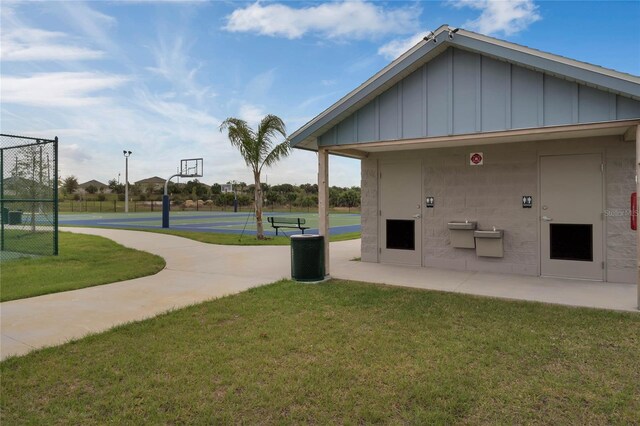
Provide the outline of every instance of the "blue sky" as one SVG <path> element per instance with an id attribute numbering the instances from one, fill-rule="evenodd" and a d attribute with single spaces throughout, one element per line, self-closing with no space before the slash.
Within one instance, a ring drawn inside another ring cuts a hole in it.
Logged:
<path id="1" fill-rule="evenodd" d="M 1 132 L 60 138 L 60 175 L 76 175 L 81 182 L 94 178 L 105 182 L 124 173 L 123 149 L 131 150 L 130 182 L 154 175 L 165 177 L 175 172 L 180 158 L 205 157 L 205 182 L 252 181 L 251 175 L 218 126 L 227 116 L 239 117 L 255 124 L 266 112 L 282 116 L 290 133 L 367 79 L 427 33 L 444 23 L 640 76 L 640 1 L 535 1 L 448 0 L 420 2 L 284 2 L 280 1 L 242 2 L 101 1 L 85 2 L 1 2 L 1 69 Z M 268 184 L 316 182 L 316 155 L 296 150 L 292 156 L 265 173 Z M 330 184 L 342 186 L 360 185 L 359 163 L 353 159 L 331 158 Z"/>

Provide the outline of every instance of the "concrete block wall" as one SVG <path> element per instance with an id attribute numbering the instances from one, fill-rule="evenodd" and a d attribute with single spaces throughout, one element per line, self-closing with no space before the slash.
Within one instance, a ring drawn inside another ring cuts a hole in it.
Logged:
<path id="1" fill-rule="evenodd" d="M 376 159 L 363 159 L 361 162 L 361 231 L 361 261 L 378 262 L 378 164 Z"/>
<path id="2" fill-rule="evenodd" d="M 635 231 L 630 230 L 630 194 L 635 191 L 635 142 L 613 142 L 606 145 L 606 159 L 605 163 L 606 177 L 605 185 L 606 197 L 606 207 L 605 211 L 607 239 L 607 280 L 613 282 L 635 282 L 637 273 L 636 240 Z"/>
<path id="3" fill-rule="evenodd" d="M 635 282 L 635 265 L 636 253 L 635 232 L 629 229 L 629 198 L 635 184 L 634 175 L 635 144 L 621 141 L 618 136 L 595 138 L 444 148 L 407 152 L 380 153 L 362 161 L 362 261 L 378 262 L 378 161 L 421 158 L 423 166 L 422 192 L 424 197 L 435 196 L 435 209 L 423 208 L 423 234 L 422 243 L 423 265 L 443 268 L 536 275 L 540 274 L 539 245 L 539 155 L 602 152 L 605 163 L 605 196 L 607 280 L 613 282 Z M 490 229 L 494 227 L 504 230 L 504 258 L 485 258 L 476 256 L 475 250 L 453 248 L 450 244 L 447 224 L 450 220 L 477 220 L 479 229 Z M 469 166 L 469 152 L 484 152 L 484 166 Z M 533 209 L 522 208 L 521 199 L 524 194 L 534 196 Z"/>
<path id="4" fill-rule="evenodd" d="M 455 269 L 538 275 L 537 212 L 535 208 L 523 210 L 521 200 L 523 195 L 537 196 L 537 156 L 535 144 L 506 144 L 480 147 L 464 147 L 433 150 L 423 157 L 423 194 L 435 197 L 435 208 L 424 209 L 423 236 L 423 266 L 443 266 Z M 494 258 L 478 257 L 474 249 L 462 249 L 451 247 L 447 223 L 456 220 L 478 221 L 478 229 L 504 229 L 504 258 Z M 469 154 L 476 151 L 484 154 L 484 166 L 469 166 Z"/>

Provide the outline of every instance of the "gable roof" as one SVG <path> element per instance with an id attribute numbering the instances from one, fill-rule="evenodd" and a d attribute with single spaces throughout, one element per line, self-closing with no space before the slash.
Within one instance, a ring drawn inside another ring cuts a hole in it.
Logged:
<path id="1" fill-rule="evenodd" d="M 157 176 L 156 176 L 144 179 L 135 182 L 135 184 L 164 184 L 166 180 Z"/>
<path id="2" fill-rule="evenodd" d="M 84 188 L 89 186 L 92 185 L 96 186 L 98 188 L 103 187 L 107 187 L 108 185 L 96 180 L 90 180 L 88 181 L 78 185 L 79 188 Z"/>
<path id="3" fill-rule="evenodd" d="M 421 41 L 362 84 L 290 135 L 291 145 L 296 148 L 317 150 L 317 138 L 336 124 L 450 47 L 454 47 L 477 53 L 550 75 L 582 84 L 636 100 L 640 100 L 640 77 L 530 48 L 461 29 L 453 29 L 444 24 L 434 32 L 433 37 Z"/>

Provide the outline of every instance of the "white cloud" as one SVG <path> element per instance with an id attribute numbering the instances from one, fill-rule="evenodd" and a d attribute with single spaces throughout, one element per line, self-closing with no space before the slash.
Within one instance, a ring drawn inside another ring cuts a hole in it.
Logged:
<path id="1" fill-rule="evenodd" d="M 57 31 L 49 31 L 30 27 L 19 20 L 13 11 L 10 9 L 2 14 L 0 57 L 3 61 L 49 61 L 53 60 L 61 61 L 99 59 L 104 56 L 104 52 L 81 45 L 87 41 L 74 38 L 65 33 Z"/>
<path id="2" fill-rule="evenodd" d="M 35 74 L 27 77 L 9 76 L 3 76 L 1 91 L 3 103 L 9 103 L 42 107 L 58 106 L 63 107 L 73 107 L 95 105 L 104 102 L 108 99 L 94 94 L 107 89 L 115 89 L 129 80 L 125 77 L 117 75 L 92 72 L 55 72 Z"/>
<path id="3" fill-rule="evenodd" d="M 167 101 L 161 97 L 155 97 L 146 92 L 140 90 L 136 90 L 136 98 L 139 105 L 149 111 L 159 115 L 164 119 L 180 123 L 187 123 L 190 125 L 208 126 L 213 129 L 218 127 L 222 121 L 217 118 L 212 116 L 203 111 L 194 109 L 180 102 L 171 102 Z"/>
<path id="4" fill-rule="evenodd" d="M 388 59 L 392 60 L 397 58 L 416 44 L 429 34 L 429 31 L 424 31 L 413 35 L 407 38 L 393 40 L 385 44 L 378 49 L 378 53 Z"/>
<path id="5" fill-rule="evenodd" d="M 147 67 L 147 70 L 161 76 L 171 83 L 183 95 L 195 97 L 198 101 L 202 101 L 206 97 L 216 96 L 209 86 L 203 86 L 198 83 L 196 77 L 201 65 L 199 64 L 194 66 L 190 65 L 191 60 L 189 54 L 191 46 L 185 44 L 182 36 L 175 36 L 169 43 L 163 35 L 160 39 L 157 45 L 152 48 L 156 64 L 154 67 Z"/>
<path id="6" fill-rule="evenodd" d="M 450 4 L 459 9 L 466 7 L 481 11 L 480 16 L 473 20 L 467 21 L 462 27 L 466 29 L 477 31 L 483 34 L 493 34 L 501 32 L 506 35 L 510 35 L 526 29 L 529 25 L 541 19 L 536 6 L 532 0 L 449 0 Z M 378 49 L 378 53 L 386 58 L 391 60 L 395 59 L 407 51 L 425 37 L 430 31 L 421 31 L 407 38 L 393 40 L 383 45 Z"/>
<path id="7" fill-rule="evenodd" d="M 521 31 L 525 29 L 533 23 L 541 19 L 541 15 L 538 12 L 538 7 L 534 4 L 533 0 L 512 0 L 508 1 L 500 0 L 450 0 L 450 3 L 457 8 L 463 8 L 468 7 L 481 11 L 481 15 L 477 18 L 466 22 L 462 27 L 477 31 L 484 34 L 489 34 L 502 33 L 506 35 L 510 35 Z"/>
<path id="8" fill-rule="evenodd" d="M 239 110 L 239 118 L 247 122 L 251 127 L 255 128 L 259 122 L 263 119 L 266 114 L 263 109 L 258 106 L 247 103 L 241 103 Z"/>
<path id="9" fill-rule="evenodd" d="M 315 33 L 328 38 L 349 38 L 360 39 L 388 34 L 401 34 L 415 29 L 418 23 L 419 10 L 415 7 L 405 7 L 386 10 L 381 6 L 359 0 L 320 4 L 316 6 L 295 8 L 279 3 L 264 5 L 258 2 L 243 8 L 234 10 L 227 18 L 225 29 L 231 32 L 252 32 L 264 35 L 282 37 L 293 39 L 299 38 L 308 33 Z"/>

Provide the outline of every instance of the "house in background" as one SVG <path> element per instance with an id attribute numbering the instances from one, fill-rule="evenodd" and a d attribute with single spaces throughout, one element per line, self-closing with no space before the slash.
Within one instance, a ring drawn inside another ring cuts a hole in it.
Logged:
<path id="1" fill-rule="evenodd" d="M 76 190 L 80 193 L 84 193 L 87 192 L 87 188 L 91 186 L 95 187 L 97 192 L 107 193 L 111 192 L 109 187 L 108 186 L 108 185 L 96 180 L 92 180 L 85 182 L 78 185 L 78 190 Z"/>
<path id="2" fill-rule="evenodd" d="M 362 190 L 361 261 L 590 280 L 635 283 L 638 275 L 637 236 L 630 226 L 630 195 L 636 191 L 636 144 L 640 138 L 640 81 L 638 77 L 444 25 L 290 136 L 292 147 L 319 152 L 320 232 L 327 236 L 328 154 L 361 158 Z M 329 274 L 328 251 L 325 257 Z"/>
<path id="3" fill-rule="evenodd" d="M 140 191 L 145 192 L 150 189 L 154 191 L 161 191 L 164 189 L 165 179 L 156 176 L 144 179 L 135 182 L 136 187 L 140 188 Z"/>

